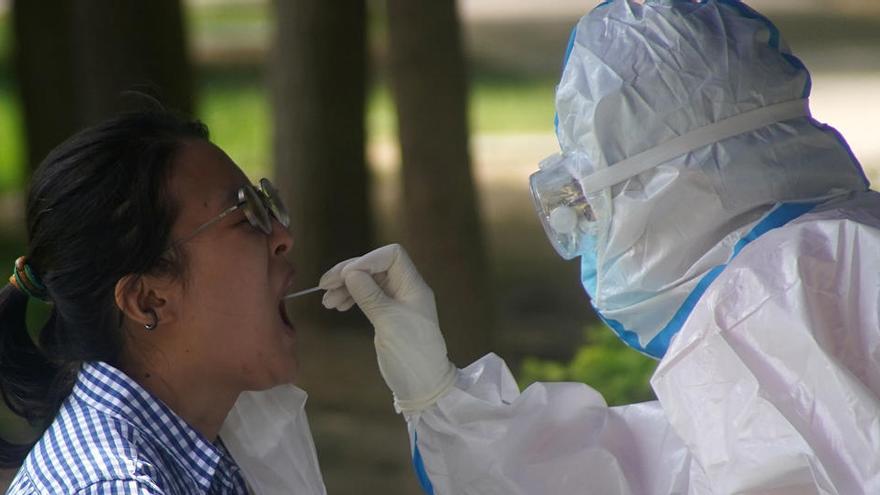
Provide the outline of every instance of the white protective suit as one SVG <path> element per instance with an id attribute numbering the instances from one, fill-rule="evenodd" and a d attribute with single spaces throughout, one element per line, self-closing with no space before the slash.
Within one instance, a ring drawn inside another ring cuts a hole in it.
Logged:
<path id="1" fill-rule="evenodd" d="M 880 194 L 870 191 L 859 165 L 837 132 L 807 116 L 785 118 L 685 152 L 599 190 L 590 204 L 600 226 L 582 254 L 583 281 L 597 310 L 627 344 L 662 359 L 651 381 L 659 401 L 609 408 L 599 393 L 583 383 L 537 383 L 520 392 L 506 364 L 492 353 L 457 373 L 451 384 L 430 290 L 422 287 L 402 250 L 385 248 L 339 265 L 322 278 L 326 306 L 344 310 L 356 302 L 375 325 L 380 367 L 408 424 L 416 469 L 426 492 L 440 495 L 703 494 L 880 494 Z M 577 24 L 557 94 L 558 132 L 563 157 L 580 156 L 579 180 L 586 191 L 594 174 L 681 136 L 739 114 L 809 97 L 809 75 L 768 20 L 734 0 L 632 2 L 619 0 L 603 3 Z"/>

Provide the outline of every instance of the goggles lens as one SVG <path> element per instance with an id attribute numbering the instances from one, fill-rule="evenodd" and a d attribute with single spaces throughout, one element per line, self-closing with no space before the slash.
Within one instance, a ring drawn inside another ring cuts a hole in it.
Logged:
<path id="1" fill-rule="evenodd" d="M 585 247 L 584 236 L 595 234 L 596 221 L 592 208 L 584 195 L 580 184 L 562 163 L 563 158 L 555 157 L 542 163 L 541 169 L 530 176 L 530 191 L 534 206 L 544 229 L 551 243 L 559 255 L 567 261 L 580 255 Z"/>

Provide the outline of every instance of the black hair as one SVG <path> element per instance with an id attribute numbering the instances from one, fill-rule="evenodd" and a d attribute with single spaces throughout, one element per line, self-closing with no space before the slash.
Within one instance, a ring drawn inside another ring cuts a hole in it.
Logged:
<path id="1" fill-rule="evenodd" d="M 0 289 L 0 392 L 9 409 L 41 431 L 47 427 L 70 392 L 83 361 L 101 360 L 116 366 L 123 347 L 122 314 L 115 302 L 115 285 L 127 274 L 159 273 L 182 276 L 185 260 L 169 246 L 169 235 L 179 210 L 167 187 L 172 165 L 181 145 L 188 140 L 208 140 L 208 129 L 202 124 L 165 111 L 148 111 L 122 115 L 79 132 L 52 151 L 33 173 L 27 197 L 26 217 L 28 238 L 27 263 L 46 288 L 52 310 L 35 343 L 24 324 L 29 297 L 10 284 Z M 34 443 L 21 445 L 0 439 L 0 467 L 19 466 Z"/>

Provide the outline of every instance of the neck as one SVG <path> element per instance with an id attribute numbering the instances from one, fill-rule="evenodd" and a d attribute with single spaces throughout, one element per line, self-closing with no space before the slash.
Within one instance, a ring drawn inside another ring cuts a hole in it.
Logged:
<path id="1" fill-rule="evenodd" d="M 131 359 L 127 356 L 120 364 L 120 369 L 145 389 L 159 399 L 180 417 L 210 441 L 214 442 L 227 415 L 236 401 L 240 391 L 231 389 L 215 382 L 196 369 L 172 366 L 172 362 L 183 362 L 182 360 L 164 356 L 153 356 L 153 359 Z"/>

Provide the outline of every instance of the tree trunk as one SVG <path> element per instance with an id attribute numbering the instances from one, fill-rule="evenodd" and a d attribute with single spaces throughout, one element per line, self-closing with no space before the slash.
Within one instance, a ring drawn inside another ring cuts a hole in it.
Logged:
<path id="1" fill-rule="evenodd" d="M 317 0 L 277 0 L 274 5 L 278 24 L 270 71 L 273 87 L 274 144 L 276 176 L 279 187 L 290 205 L 295 258 L 300 285 L 305 288 L 316 284 L 320 276 L 339 261 L 362 254 L 372 247 L 368 179 L 365 156 L 366 8 L 364 0 L 333 1 Z M 335 317 L 316 304 L 304 306 L 298 315 L 332 321 Z"/>
<path id="2" fill-rule="evenodd" d="M 17 77 L 23 103 L 29 165 L 34 169 L 50 150 L 82 126 L 100 121 L 119 111 L 155 106 L 144 99 L 126 97 L 126 91 L 140 91 L 158 99 L 167 108 L 191 114 L 194 108 L 193 79 L 187 48 L 180 0 L 15 0 L 12 6 L 15 35 L 15 60 Z"/>
<path id="3" fill-rule="evenodd" d="M 185 30 L 180 0 L 74 0 L 73 26 L 75 35 L 75 60 L 77 89 L 82 122 L 92 124 L 120 111 L 143 107 L 146 102 L 126 97 L 126 91 L 138 91 L 155 97 L 167 108 L 190 114 L 194 111 L 193 77 L 188 55 Z"/>
<path id="4" fill-rule="evenodd" d="M 79 124 L 76 114 L 76 104 L 72 55 L 72 29 L 71 22 L 72 6 L 69 1 L 25 0 L 13 0 L 12 11 L 14 38 L 14 67 L 23 108 L 23 116 L 26 139 L 26 153 L 29 172 L 34 170 L 48 153 L 53 148 L 73 133 Z"/>
<path id="5" fill-rule="evenodd" d="M 470 167 L 468 134 L 466 74 L 460 38 L 460 29 L 454 0 L 387 0 L 392 88 L 396 104 L 401 146 L 406 246 L 420 270 L 435 292 L 443 329 L 452 359 L 461 365 L 489 351 L 494 309 L 487 278 L 488 272 L 481 231 L 479 210 Z"/>

